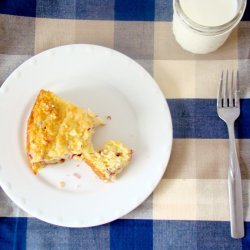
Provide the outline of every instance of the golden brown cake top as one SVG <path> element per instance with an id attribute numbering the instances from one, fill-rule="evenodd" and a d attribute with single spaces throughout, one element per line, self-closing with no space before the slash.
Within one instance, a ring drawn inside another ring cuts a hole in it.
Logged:
<path id="1" fill-rule="evenodd" d="M 41 90 L 37 98 L 28 121 L 27 136 L 27 151 L 31 164 L 34 168 L 44 162 L 56 161 L 61 159 L 65 159 L 75 154 L 80 154 L 82 150 L 88 143 L 94 131 L 96 126 L 101 125 L 102 121 L 96 117 L 94 113 L 90 111 L 86 111 L 72 104 L 61 99 L 61 98 L 49 91 Z"/>

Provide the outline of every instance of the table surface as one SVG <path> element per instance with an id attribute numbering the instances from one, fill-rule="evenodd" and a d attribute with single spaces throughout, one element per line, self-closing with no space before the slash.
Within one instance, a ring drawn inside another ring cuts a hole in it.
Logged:
<path id="1" fill-rule="evenodd" d="M 0 188 L 0 249 L 149 249 L 250 249 L 250 128 L 250 73 L 250 16 L 249 6 L 241 22 L 232 33 L 225 45 L 215 52 L 207 55 L 195 55 L 182 50 L 175 41 L 171 30 L 172 12 L 172 0 L 87 0 L 83 1 L 23 0 L 6 0 L 0 2 L 0 85 L 17 66 L 37 53 L 56 46 L 75 43 L 88 43 L 101 45 L 120 51 L 136 60 L 155 78 L 167 100 L 172 114 L 174 133 L 173 149 L 168 168 L 156 190 L 141 206 L 122 218 L 111 223 L 92 228 L 78 229 L 64 228 L 48 224 L 30 216 L 14 205 Z M 230 236 L 227 187 L 228 145 L 226 125 L 217 117 L 215 101 L 218 81 L 222 70 L 239 68 L 241 88 L 241 115 L 236 124 L 236 131 L 243 185 L 244 212 L 246 237 L 241 240 L 233 240 Z"/>

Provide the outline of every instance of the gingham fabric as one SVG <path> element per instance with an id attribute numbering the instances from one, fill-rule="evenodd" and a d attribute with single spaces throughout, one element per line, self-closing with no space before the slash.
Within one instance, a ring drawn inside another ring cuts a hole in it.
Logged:
<path id="1" fill-rule="evenodd" d="M 0 188 L 0 249 L 94 249 L 210 249 L 250 249 L 250 215 L 250 78 L 250 26 L 249 5 L 242 21 L 232 33 L 225 45 L 215 52 L 207 55 L 194 55 L 183 50 L 175 41 L 171 28 L 172 13 L 172 0 L 22 0 L 0 0 L 0 85 L 15 68 L 33 55 L 50 48 L 61 45 L 75 43 L 88 43 L 101 45 L 120 51 L 136 60 L 155 78 L 166 98 L 172 114 L 174 137 L 172 155 L 165 175 L 152 195 L 139 207 L 124 217 L 111 223 L 91 228 L 75 229 L 60 227 L 48 224 L 30 216 L 13 204 Z M 230 236 L 227 184 L 228 156 L 227 134 L 226 125 L 217 117 L 215 101 L 219 77 L 223 69 L 238 69 L 240 74 L 242 105 L 241 115 L 236 124 L 236 131 L 243 182 L 244 213 L 246 237 L 241 240 L 233 240 Z"/>

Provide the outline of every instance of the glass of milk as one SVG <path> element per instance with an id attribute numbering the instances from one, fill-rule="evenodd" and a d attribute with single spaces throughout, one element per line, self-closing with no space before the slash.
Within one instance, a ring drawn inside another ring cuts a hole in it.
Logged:
<path id="1" fill-rule="evenodd" d="M 247 0 L 174 0 L 173 4 L 174 8 L 173 23 L 173 32 L 177 42 L 186 50 L 198 54 L 205 54 L 214 51 L 220 47 L 226 40 L 234 27 L 238 24 L 242 17 L 246 7 Z"/>

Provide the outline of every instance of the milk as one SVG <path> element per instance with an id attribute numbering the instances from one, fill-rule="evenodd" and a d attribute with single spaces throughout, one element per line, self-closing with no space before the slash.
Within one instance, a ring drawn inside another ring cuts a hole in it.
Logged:
<path id="1" fill-rule="evenodd" d="M 178 0 L 181 7 L 179 13 L 176 11 L 177 7 L 174 0 L 173 30 L 176 39 L 179 44 L 185 49 L 193 53 L 204 54 L 214 51 L 220 47 L 224 43 L 228 37 L 230 33 L 237 23 L 236 23 L 227 29 L 220 32 L 219 26 L 227 23 L 233 19 L 237 15 L 238 7 L 238 1 L 234 0 Z M 179 14 L 181 11 L 190 19 L 197 24 L 200 25 L 207 26 L 204 28 L 212 27 L 216 32 L 212 33 L 209 31 L 204 31 L 202 27 L 193 26 L 185 22 Z M 217 30 L 217 26 L 218 28 L 218 33 Z"/>
<path id="2" fill-rule="evenodd" d="M 180 0 L 180 4 L 185 14 L 196 23 L 206 26 L 218 26 L 226 23 L 232 19 L 233 19 L 237 12 L 237 1 L 235 0 Z"/>

